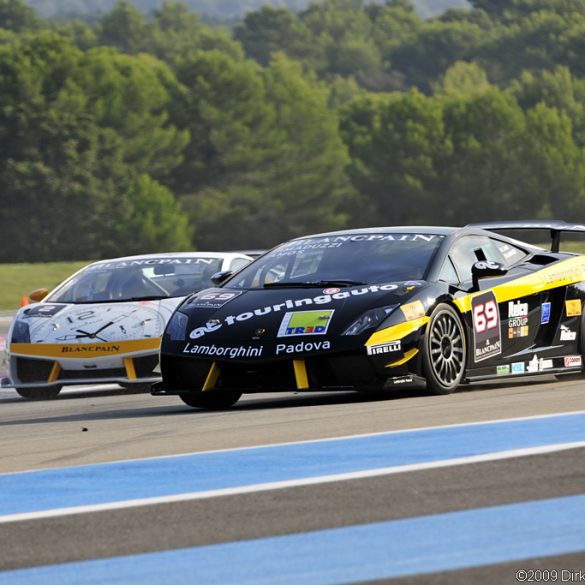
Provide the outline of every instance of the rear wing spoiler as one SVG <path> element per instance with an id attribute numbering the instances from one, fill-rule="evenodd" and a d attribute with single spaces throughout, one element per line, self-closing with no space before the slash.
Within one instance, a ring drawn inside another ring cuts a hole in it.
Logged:
<path id="1" fill-rule="evenodd" d="M 491 231 L 508 230 L 549 230 L 551 239 L 551 252 L 559 252 L 560 246 L 560 237 L 562 232 L 580 232 L 585 234 L 585 224 L 570 223 L 560 220 L 532 220 L 520 221 L 512 220 L 510 221 L 499 221 L 469 224 L 465 227 L 480 229 Z"/>

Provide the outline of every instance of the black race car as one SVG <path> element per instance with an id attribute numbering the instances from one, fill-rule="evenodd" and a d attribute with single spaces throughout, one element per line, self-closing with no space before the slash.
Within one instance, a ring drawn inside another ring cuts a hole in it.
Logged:
<path id="1" fill-rule="evenodd" d="M 153 388 L 153 395 L 178 395 L 188 406 L 223 409 L 234 404 L 243 393 L 304 390 L 390 390 L 398 386 L 425 381 L 429 392 L 448 395 L 464 382 L 511 377 L 580 372 L 585 345 L 582 306 L 585 295 L 585 255 L 558 252 L 561 231 L 585 232 L 585 225 L 531 221 L 471 225 L 463 228 L 433 227 L 393 227 L 341 231 L 298 238 L 278 246 L 237 273 L 219 273 L 213 278 L 217 286 L 188 297 L 174 313 L 163 335 L 161 347 L 162 382 Z M 534 229 L 549 230 L 553 239 L 551 252 L 495 233 L 497 229 Z"/>

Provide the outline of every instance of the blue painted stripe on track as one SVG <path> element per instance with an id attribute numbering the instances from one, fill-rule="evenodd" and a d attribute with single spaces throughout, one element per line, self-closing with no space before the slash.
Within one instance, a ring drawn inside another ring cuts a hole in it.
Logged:
<path id="1" fill-rule="evenodd" d="M 107 584 L 176 585 L 266 585 L 283 584 L 324 585 L 381 579 L 459 569 L 583 551 L 585 547 L 585 495 L 561 498 L 457 512 L 260 539 L 168 551 L 10 571 L 0 573 L 0 583 L 16 585 L 99 585 Z"/>
<path id="2" fill-rule="evenodd" d="M 262 483 L 285 481 L 422 463 L 434 462 L 511 450 L 585 441 L 585 413 L 541 418 L 402 432 L 348 438 L 344 440 L 329 440 L 227 451 L 44 470 L 0 476 L 0 516 L 116 502 L 254 485 Z"/>

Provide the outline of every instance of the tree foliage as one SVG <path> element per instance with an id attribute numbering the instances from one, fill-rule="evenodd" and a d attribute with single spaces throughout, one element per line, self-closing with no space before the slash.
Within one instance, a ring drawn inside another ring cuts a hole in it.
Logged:
<path id="1" fill-rule="evenodd" d="M 60 5 L 70 15 L 88 8 L 96 14 L 84 20 L 50 19 L 36 13 L 22 0 L 0 0 L 0 230 L 4 237 L 0 261 L 89 258 L 163 249 L 264 247 L 303 233 L 371 224 L 456 224 L 480 220 L 537 216 L 582 220 L 585 212 L 585 0 L 493 0 L 413 2 L 409 0 L 281 0 L 262 5 L 260 0 L 190 0 L 186 3 L 150 0 L 68 0 Z M 232 29 L 209 24 L 211 12 L 231 18 Z"/>

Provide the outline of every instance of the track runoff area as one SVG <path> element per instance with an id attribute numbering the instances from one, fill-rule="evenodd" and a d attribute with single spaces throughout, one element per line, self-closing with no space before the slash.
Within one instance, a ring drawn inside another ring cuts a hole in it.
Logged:
<path id="1" fill-rule="evenodd" d="M 232 411 L 209 413 L 188 409 L 167 398 L 162 406 L 147 395 L 63 398 L 49 403 L 27 403 L 4 392 L 0 405 L 8 415 L 0 425 L 0 438 L 16 432 L 22 441 L 47 434 L 52 425 L 66 436 L 66 424 L 108 424 L 110 444 L 121 443 L 100 463 L 60 466 L 72 454 L 79 460 L 95 461 L 97 446 L 65 444 L 49 463 L 0 474 L 0 584 L 154 584 L 299 583 L 320 584 L 394 580 L 406 583 L 450 583 L 585 582 L 585 407 L 583 381 L 461 392 L 447 398 L 408 394 L 395 400 L 376 400 L 347 395 L 248 398 Z M 174 432 L 181 440 L 164 456 L 123 459 L 124 444 L 141 440 L 141 453 L 148 454 Z M 198 449 L 216 429 L 247 446 L 205 450 Z M 557 411 L 535 416 L 504 416 L 540 402 L 549 409 L 558 396 Z M 326 436 L 313 440 L 269 441 L 280 437 L 313 436 L 317 424 Z M 118 422 L 136 416 L 139 433 L 130 439 L 129 430 Z M 461 423 L 439 424 L 449 409 L 460 414 Z M 477 412 L 492 413 L 495 406 L 501 416 L 477 421 Z M 399 411 L 408 422 L 399 426 L 391 411 Z M 349 433 L 343 431 L 369 428 L 378 432 Z M 425 419 L 434 424 L 416 425 Z"/>

